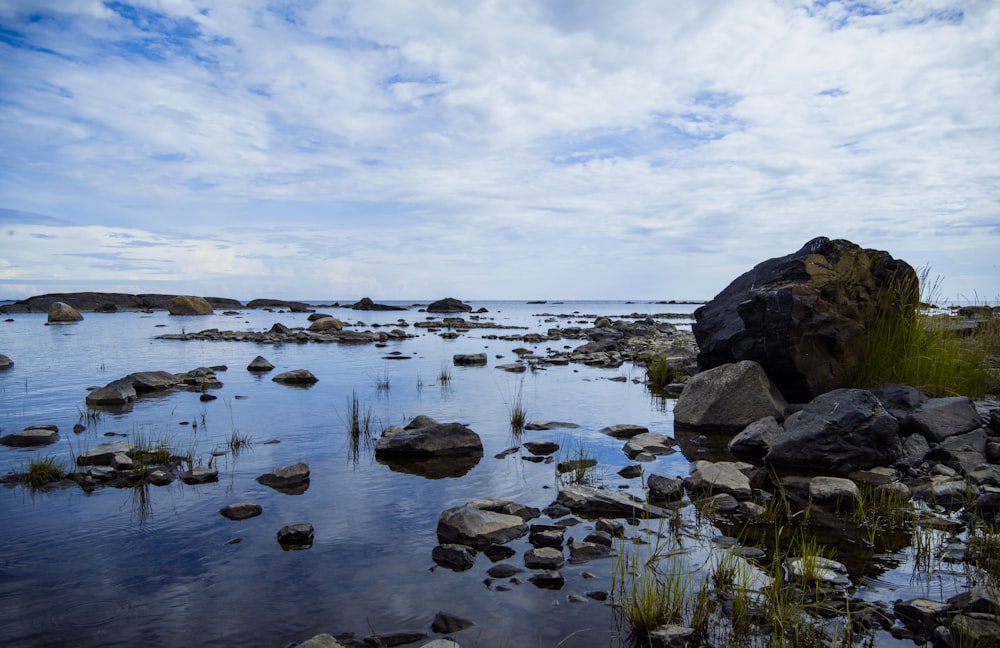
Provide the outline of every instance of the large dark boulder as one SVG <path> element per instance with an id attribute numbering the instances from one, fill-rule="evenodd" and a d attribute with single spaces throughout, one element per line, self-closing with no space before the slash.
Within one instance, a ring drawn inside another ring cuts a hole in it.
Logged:
<path id="1" fill-rule="evenodd" d="M 204 297 L 183 295 L 172 298 L 167 304 L 167 308 L 170 315 L 187 316 L 200 316 L 213 314 L 214 310 L 211 304 Z"/>
<path id="2" fill-rule="evenodd" d="M 431 303 L 426 309 L 427 312 L 442 313 L 450 313 L 471 312 L 473 308 L 469 305 L 464 303 L 457 299 L 448 297 Z"/>
<path id="3" fill-rule="evenodd" d="M 411 429 L 403 429 L 396 427 L 389 427 L 384 430 L 375 447 L 375 457 L 418 457 L 460 455 L 481 455 L 483 451 L 482 442 L 478 434 L 460 423 L 442 423 Z"/>
<path id="4" fill-rule="evenodd" d="M 883 251 L 863 249 L 851 242 L 820 237 L 810 241 L 797 252 L 762 262 L 736 279 L 710 302 L 696 310 L 693 331 L 700 351 L 698 358 L 700 369 L 706 369 L 743 360 L 753 360 L 760 364 L 790 402 L 807 402 L 822 393 L 848 385 L 859 369 L 867 343 L 866 331 L 873 325 L 881 309 L 886 308 L 894 287 L 912 287 L 902 300 L 914 305 L 918 302 L 916 273 L 911 266 Z"/>
<path id="5" fill-rule="evenodd" d="M 399 311 L 408 310 L 404 307 L 374 303 L 369 297 L 365 297 L 352 305 L 351 308 L 355 310 L 376 311 Z"/>
<path id="6" fill-rule="evenodd" d="M 64 302 L 58 301 L 53 303 L 48 307 L 47 315 L 49 323 L 70 323 L 80 321 L 84 319 L 81 313 L 75 308 Z"/>
<path id="7" fill-rule="evenodd" d="M 845 388 L 831 391 L 818 397 L 785 420 L 784 429 L 773 441 L 765 459 L 768 464 L 812 469 L 818 471 L 868 468 L 892 465 L 903 456 L 898 420 L 887 412 L 871 391 Z"/>

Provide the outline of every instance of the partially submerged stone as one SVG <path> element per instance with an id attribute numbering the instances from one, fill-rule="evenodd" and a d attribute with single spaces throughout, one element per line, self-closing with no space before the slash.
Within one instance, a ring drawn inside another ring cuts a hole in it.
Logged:
<path id="1" fill-rule="evenodd" d="M 310 479 L 310 471 L 308 463 L 303 460 L 292 464 L 276 468 L 257 477 L 258 483 L 289 494 L 300 494 L 308 488 Z"/>
<path id="2" fill-rule="evenodd" d="M 645 517 L 656 518 L 667 517 L 667 512 L 661 508 L 647 503 L 642 500 L 622 491 L 602 489 L 578 484 L 572 484 L 562 488 L 557 497 L 557 503 L 566 507 L 576 514 L 620 518 L 641 519 Z"/>
<path id="3" fill-rule="evenodd" d="M 21 431 L 5 435 L 0 437 L 0 445 L 11 447 L 33 447 L 47 445 L 54 443 L 58 438 L 58 427 L 46 425 L 31 427 Z"/>
<path id="4" fill-rule="evenodd" d="M 284 550 L 306 549 L 312 546 L 314 537 L 314 530 L 312 525 L 308 523 L 301 523 L 282 527 L 277 534 L 277 540 Z"/>
<path id="5" fill-rule="evenodd" d="M 180 295 L 173 298 L 167 303 L 167 309 L 170 315 L 181 316 L 201 316 L 213 314 L 214 310 L 211 304 L 204 297 Z"/>
<path id="6" fill-rule="evenodd" d="M 674 408 L 675 426 L 690 429 L 710 430 L 735 433 L 740 431 L 753 422 L 769 416 L 779 420 L 783 418 L 786 402 L 760 365 L 753 361 L 745 360 L 740 362 L 721 365 L 693 376 L 686 384 Z"/>
<path id="7" fill-rule="evenodd" d="M 375 446 L 375 455 L 382 458 L 395 457 L 423 457 L 430 456 L 482 454 L 483 446 L 479 435 L 467 427 L 459 423 L 444 423 L 409 429 L 403 429 L 396 427 L 385 428 Z"/>
<path id="8" fill-rule="evenodd" d="M 132 451 L 134 446 L 131 443 L 119 441 L 101 443 L 92 449 L 84 451 L 78 454 L 76 458 L 76 463 L 81 466 L 88 465 L 97 465 L 110 466 L 115 455 L 122 453 L 128 454 Z"/>
<path id="9" fill-rule="evenodd" d="M 318 378 L 309 371 L 305 369 L 298 369 L 281 373 L 273 377 L 271 381 L 281 384 L 296 386 L 308 386 L 318 382 Z"/>
<path id="10" fill-rule="evenodd" d="M 242 502 L 231 504 L 224 507 L 219 511 L 221 515 L 231 520 L 237 521 L 247 519 L 261 515 L 262 511 L 261 505 L 251 502 Z"/>
<path id="11" fill-rule="evenodd" d="M 731 462 L 720 462 L 696 461 L 692 466 L 692 472 L 684 481 L 686 489 L 695 497 L 722 494 L 729 494 L 739 500 L 748 500 L 751 496 L 752 492 L 749 478 L 741 470 L 748 465 Z"/>
<path id="12" fill-rule="evenodd" d="M 262 356 L 258 355 L 247 365 L 247 371 L 254 373 L 265 373 L 275 369 L 274 365 Z"/>
<path id="13" fill-rule="evenodd" d="M 64 302 L 56 301 L 49 306 L 47 313 L 47 319 L 48 323 L 72 323 L 81 321 L 84 319 L 81 313 L 74 307 Z"/>
<path id="14" fill-rule="evenodd" d="M 437 537 L 441 544 L 455 543 L 483 549 L 493 544 L 504 544 L 527 533 L 528 528 L 524 520 L 519 516 L 479 509 L 467 503 L 466 505 L 449 508 L 441 513 L 437 527 Z"/>

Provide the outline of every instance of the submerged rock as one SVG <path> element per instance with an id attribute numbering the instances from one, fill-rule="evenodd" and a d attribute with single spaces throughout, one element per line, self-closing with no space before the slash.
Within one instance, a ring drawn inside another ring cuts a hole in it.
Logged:
<path id="1" fill-rule="evenodd" d="M 301 494 L 309 487 L 310 473 L 308 462 L 300 461 L 293 464 L 276 468 L 257 477 L 258 483 L 289 494 Z"/>
<path id="2" fill-rule="evenodd" d="M 608 490 L 577 484 L 572 484 L 562 489 L 558 494 L 556 503 L 561 504 L 577 514 L 609 517 L 615 518 L 619 517 L 641 519 L 645 517 L 655 518 L 668 517 L 667 512 L 658 506 L 651 505 L 625 492 Z"/>
<path id="3" fill-rule="evenodd" d="M 14 363 L 13 360 L 6 355 L 0 353 L 0 371 L 7 370 L 13 367 Z"/>

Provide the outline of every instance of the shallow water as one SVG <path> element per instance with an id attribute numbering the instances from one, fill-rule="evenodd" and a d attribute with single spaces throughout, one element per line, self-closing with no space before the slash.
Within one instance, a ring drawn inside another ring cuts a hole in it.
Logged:
<path id="1" fill-rule="evenodd" d="M 509 409 L 519 395 L 530 419 L 574 421 L 580 429 L 525 433 L 523 440 L 555 439 L 567 453 L 580 446 L 598 458 L 607 484 L 623 482 L 614 472 L 628 463 L 619 442 L 598 432 L 606 424 L 637 423 L 670 434 L 670 404 L 634 382 L 643 374 L 627 364 L 616 370 L 567 365 L 515 376 L 491 366 L 517 359 L 511 350 L 524 344 L 483 338 L 519 332 L 478 328 L 451 341 L 409 326 L 419 337 L 378 348 L 372 345 L 257 345 L 250 343 L 157 340 L 158 335 L 185 330 L 266 330 L 274 323 L 306 327 L 306 314 L 245 310 L 234 316 L 171 317 L 164 313 L 86 314 L 83 323 L 45 327 L 45 315 L 17 314 L 0 325 L 0 350 L 16 362 L 0 376 L 0 425 L 4 434 L 37 424 L 58 424 L 61 441 L 40 451 L 0 448 L 0 472 L 22 471 L 31 457 L 53 455 L 65 460 L 104 441 L 107 433 L 164 440 L 183 454 L 191 449 L 204 464 L 235 430 L 252 438 L 250 450 L 217 459 L 219 483 L 126 489 L 100 488 L 89 495 L 76 488 L 33 495 L 20 487 L 0 491 L 0 515 L 4 519 L 0 552 L 0 642 L 4 645 L 103 645 L 163 642 L 168 645 L 283 645 L 322 632 L 428 630 L 436 612 L 444 610 L 475 621 L 477 626 L 458 635 L 483 645 L 552 645 L 578 629 L 572 645 L 607 645 L 614 631 L 610 608 L 595 601 L 570 604 L 566 596 L 610 587 L 608 562 L 565 566 L 566 587 L 556 592 L 524 584 L 506 592 L 490 591 L 483 583 L 490 562 L 481 554 L 472 570 L 459 573 L 436 567 L 431 558 L 439 512 L 478 497 L 510 498 L 540 508 L 554 501 L 556 479 L 553 466 L 493 455 L 518 444 L 509 431 Z M 353 463 L 345 423 L 352 393 L 372 412 L 377 426 L 403 424 L 418 414 L 465 423 L 483 437 L 485 457 L 460 479 L 431 479 L 395 471 L 374 461 L 368 448 Z M 142 398 L 127 412 L 85 420 L 85 391 L 135 371 L 162 370 L 177 372 L 213 365 L 228 365 L 215 401 L 204 403 L 194 391 Z M 551 321 L 538 313 L 622 314 L 691 311 L 693 306 L 611 303 L 529 304 L 482 302 L 496 322 L 539 330 L 576 324 L 576 318 Z M 289 496 L 256 484 L 259 473 L 303 459 L 311 464 L 311 485 L 303 495 Z M 307 551 L 283 551 L 274 536 L 282 526 L 302 522 L 315 526 L 315 542 Z M 321 308 L 349 321 L 393 325 L 400 316 L 413 324 L 426 316 L 416 311 L 380 313 Z M 216 512 L 226 504 L 249 499 L 263 505 L 263 516 L 240 522 L 228 521 Z M 320 379 L 311 389 L 296 389 L 271 382 L 275 372 L 306 367 Z M 452 367 L 453 354 L 487 352 L 491 367 Z M 256 377 L 244 369 L 258 353 L 277 366 L 273 373 Z M 658 460 L 658 472 L 686 474 L 687 462 L 679 455 Z M 70 430 L 82 416 L 89 429 L 77 435 Z M 576 339 L 538 345 L 542 356 L 546 345 L 579 345 Z M 442 367 L 452 374 L 448 385 L 438 383 Z M 394 350 L 412 359 L 386 360 Z M 583 524 L 570 535 L 586 536 Z M 376 384 L 389 379 L 388 392 Z"/>

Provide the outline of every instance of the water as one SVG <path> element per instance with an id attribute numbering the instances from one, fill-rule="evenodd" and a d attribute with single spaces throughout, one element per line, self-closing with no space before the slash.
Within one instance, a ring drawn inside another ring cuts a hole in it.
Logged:
<path id="1" fill-rule="evenodd" d="M 468 645 L 553 645 L 576 631 L 569 645 L 602 646 L 617 641 L 611 609 L 600 602 L 569 603 L 568 595 L 610 588 L 610 560 L 563 567 L 567 585 L 560 591 L 541 590 L 526 582 L 503 593 L 483 584 L 490 561 L 480 554 L 472 570 L 458 573 L 433 565 L 437 518 L 443 509 L 482 497 L 508 498 L 543 509 L 557 493 L 553 466 L 493 455 L 518 444 L 509 430 L 509 411 L 519 397 L 531 420 L 571 421 L 580 429 L 526 433 L 522 440 L 555 440 L 567 453 L 582 447 L 599 460 L 604 484 L 639 486 L 615 475 L 628 462 L 618 441 L 598 432 L 608 424 L 635 423 L 671 435 L 671 402 L 650 394 L 632 365 L 609 370 L 573 365 L 514 375 L 492 367 L 516 359 L 513 349 L 523 345 L 545 356 L 545 347 L 578 346 L 578 339 L 532 345 L 483 338 L 529 331 L 474 329 L 452 341 L 410 326 L 405 330 L 419 336 L 378 349 L 373 345 L 257 345 L 250 343 L 157 340 L 157 335 L 207 329 L 266 330 L 274 323 L 307 327 L 306 314 L 245 310 L 237 314 L 190 318 L 157 313 L 86 314 L 83 323 L 48 327 L 42 314 L 16 314 L 0 325 L 0 351 L 14 359 L 14 367 L 0 375 L 0 432 L 9 433 L 36 424 L 58 424 L 61 441 L 40 451 L 0 448 L 0 472 L 22 471 L 31 457 L 53 455 L 65 461 L 105 440 L 108 433 L 163 440 L 206 464 L 235 430 L 253 440 L 250 450 L 218 458 L 219 483 L 126 489 L 100 488 L 89 495 L 77 488 L 33 494 L 19 487 L 0 490 L 0 617 L 0 645 L 284 645 L 322 632 L 427 631 L 436 612 L 447 611 L 477 623 L 457 637 Z M 347 409 L 354 394 L 378 425 L 403 424 L 418 414 L 465 423 L 484 439 L 484 458 L 460 479 L 431 479 L 392 470 L 363 449 L 355 464 L 346 432 Z M 226 364 L 215 402 L 201 402 L 197 391 L 142 398 L 129 411 L 86 421 L 85 391 L 136 371 L 159 370 L 174 372 Z M 592 316 L 694 311 L 693 305 L 611 302 L 546 303 L 472 302 L 498 323 L 543 332 L 554 326 L 592 325 Z M 265 471 L 301 460 L 311 464 L 311 485 L 303 495 L 289 496 L 259 485 L 254 479 Z M 344 320 L 393 327 L 400 317 L 413 324 L 427 316 L 416 311 L 378 313 L 324 308 Z M 284 552 L 274 537 L 281 526 L 303 522 L 315 526 L 315 542 L 309 550 Z M 307 368 L 320 379 L 311 389 L 290 388 L 270 381 L 278 371 Z M 264 514 L 235 523 L 217 514 L 222 505 L 247 500 L 262 504 Z M 679 454 L 661 458 L 653 465 L 660 474 L 686 475 L 689 463 Z M 487 352 L 490 367 L 452 367 L 453 354 Z M 272 373 L 255 377 L 244 368 L 259 353 L 277 366 Z M 582 539 L 590 525 L 584 523 L 567 534 Z M 89 428 L 79 435 L 70 430 L 82 417 Z M 521 554 L 529 545 L 521 539 L 511 544 Z M 410 360 L 385 359 L 395 350 Z M 541 313 L 570 314 L 579 316 L 552 318 Z M 440 385 L 442 367 L 452 379 Z"/>

